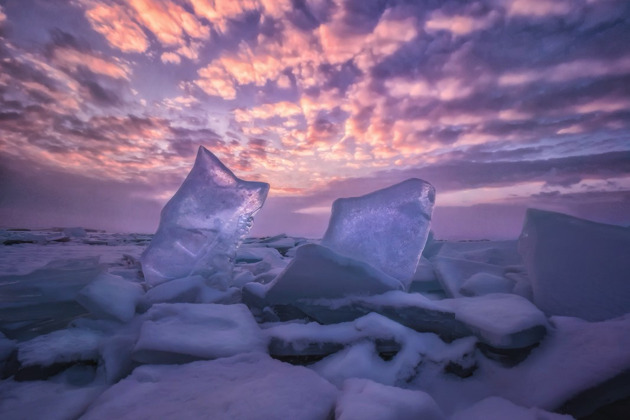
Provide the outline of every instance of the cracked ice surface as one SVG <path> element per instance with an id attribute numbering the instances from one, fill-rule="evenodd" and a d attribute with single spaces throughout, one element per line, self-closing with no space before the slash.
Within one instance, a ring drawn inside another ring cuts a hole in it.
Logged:
<path id="1" fill-rule="evenodd" d="M 193 168 L 177 192 L 163 208 L 159 227 L 150 245 L 144 253 L 141 260 L 146 283 L 151 287 L 171 280 L 197 274 L 205 278 L 211 286 L 220 289 L 225 289 L 231 280 L 235 253 L 238 246 L 248 232 L 252 224 L 254 214 L 262 207 L 269 189 L 268 183 L 245 181 L 238 178 L 211 153 L 207 149 L 200 147 Z"/>
<path id="2" fill-rule="evenodd" d="M 395 185 L 358 197 L 336 199 L 333 204 L 331 217 L 328 228 L 321 243 L 339 253 L 368 263 L 402 282 L 405 286 L 409 286 L 428 237 L 432 212 L 435 200 L 435 188 L 428 182 L 416 178 L 412 178 Z"/>

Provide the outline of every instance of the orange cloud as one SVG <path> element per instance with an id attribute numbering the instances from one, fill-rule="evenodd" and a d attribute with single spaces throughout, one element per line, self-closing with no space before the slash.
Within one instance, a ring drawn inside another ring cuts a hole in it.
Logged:
<path id="1" fill-rule="evenodd" d="M 217 96 L 227 100 L 236 99 L 236 90 L 234 86 L 234 82 L 228 72 L 223 66 L 215 64 L 211 64 L 197 71 L 200 77 L 201 78 L 193 82 L 205 92 L 210 95 Z"/>
<path id="2" fill-rule="evenodd" d="M 113 78 L 124 79 L 129 79 L 131 71 L 127 65 L 121 63 L 114 58 L 110 61 L 91 53 L 84 52 L 69 48 L 58 48 L 54 50 L 53 56 L 56 63 L 61 66 L 75 70 L 82 66 L 86 67 L 95 73 L 105 75 Z"/>
<path id="3" fill-rule="evenodd" d="M 526 84 L 541 80 L 546 80 L 556 82 L 561 82 L 588 77 L 598 77 L 612 75 L 620 75 L 630 72 L 630 55 L 613 60 L 580 59 L 569 62 L 563 63 L 543 69 L 538 69 L 534 71 L 511 72 L 501 75 L 498 80 L 499 85 L 507 86 L 514 85 Z"/>
<path id="4" fill-rule="evenodd" d="M 116 4 L 106 4 L 100 3 L 94 0 L 79 0 L 82 5 L 86 8 L 86 16 L 94 29 L 105 37 L 110 44 L 124 52 L 143 52 L 147 50 L 149 42 L 142 29 L 132 18 L 124 7 Z"/>
<path id="5" fill-rule="evenodd" d="M 507 13 L 511 16 L 531 16 L 540 17 L 552 15 L 564 15 L 569 13 L 573 8 L 572 2 L 565 0 L 511 0 L 507 6 Z"/>
<path id="6" fill-rule="evenodd" d="M 153 33 L 161 43 L 167 46 L 178 46 L 185 45 L 184 33 L 194 38 L 203 39 L 207 39 L 210 34 L 209 28 L 205 26 L 193 15 L 189 13 L 181 6 L 173 2 L 166 2 L 159 0 L 127 0 L 129 4 L 135 12 L 135 18 Z"/>
<path id="7" fill-rule="evenodd" d="M 179 55 L 175 53 L 171 52 L 165 52 L 163 53 L 162 53 L 160 58 L 163 63 L 167 63 L 178 64 L 182 61 Z"/>
<path id="8" fill-rule="evenodd" d="M 430 33 L 445 30 L 457 35 L 466 35 L 473 32 L 485 29 L 491 26 L 498 17 L 499 17 L 497 13 L 492 13 L 482 18 L 463 15 L 446 15 L 440 10 L 432 13 L 429 18 L 425 23 L 425 30 Z"/>

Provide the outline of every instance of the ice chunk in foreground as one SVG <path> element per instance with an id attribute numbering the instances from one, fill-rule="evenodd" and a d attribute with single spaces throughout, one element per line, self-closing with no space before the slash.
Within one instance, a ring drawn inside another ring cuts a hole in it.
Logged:
<path id="1" fill-rule="evenodd" d="M 342 388 L 342 393 L 337 402 L 335 410 L 335 418 L 339 420 L 353 420 L 357 419 L 368 420 L 413 420 L 417 419 L 432 420 L 440 420 L 445 418 L 435 401 L 424 391 L 408 390 L 385 385 L 366 379 L 351 378 L 345 381 Z"/>
<path id="2" fill-rule="evenodd" d="M 299 298 L 337 298 L 352 295 L 366 295 L 379 294 L 392 290 L 402 290 L 402 285 L 399 281 L 363 262 L 338 254 L 326 247 L 314 244 L 307 244 L 298 248 L 295 258 L 271 285 L 266 297 L 267 302 L 271 304 L 289 304 Z"/>
<path id="3" fill-rule="evenodd" d="M 283 419 L 319 420 L 328 418 L 333 409 L 338 391 L 334 386 L 305 367 L 294 366 L 274 360 L 262 353 L 250 353 L 211 361 L 200 361 L 182 365 L 156 366 L 140 366 L 129 376 L 107 390 L 95 401 L 82 418 L 86 420 L 107 419 L 171 418 L 184 419 L 208 418 L 219 420 Z"/>
<path id="4" fill-rule="evenodd" d="M 96 279 L 81 290 L 77 296 L 76 300 L 93 314 L 100 317 L 108 318 L 112 318 L 122 322 L 127 322 L 131 320 L 135 314 L 136 306 L 139 302 L 144 292 L 141 285 L 127 280 L 119 276 L 106 273 L 102 273 Z"/>
<path id="5" fill-rule="evenodd" d="M 411 281 L 429 234 L 431 217 L 435 199 L 435 188 L 430 184 L 420 179 L 412 178 L 398 184 L 358 197 L 337 199 L 333 204 L 331 217 L 328 228 L 321 243 L 339 253 L 361 261 L 365 261 L 408 286 Z"/>
<path id="6" fill-rule="evenodd" d="M 155 304 L 146 314 L 147 319 L 142 325 L 133 355 L 134 360 L 146 363 L 181 363 L 199 359 L 211 359 L 230 356 L 245 352 L 266 350 L 266 341 L 252 315 L 245 305 L 239 304 L 230 305 L 174 303 L 175 304 Z"/>
<path id="7" fill-rule="evenodd" d="M 531 284 L 534 303 L 547 314 L 571 316 L 593 321 L 598 321 L 613 318 L 630 312 L 630 229 L 622 227 L 597 223 L 558 213 L 533 209 L 528 209 L 519 244 L 519 249 L 525 261 Z"/>
<path id="8" fill-rule="evenodd" d="M 266 198 L 269 188 L 268 183 L 244 181 L 238 178 L 211 153 L 207 149 L 200 147 L 194 166 L 179 189 L 162 210 L 160 225 L 151 243 L 142 256 L 141 261 L 146 283 L 152 286 L 171 280 L 197 274 L 201 275 L 207 279 L 208 283 L 219 289 L 225 289 L 231 280 L 235 253 L 238 246 L 251 227 L 254 214 L 261 208 Z"/>
<path id="9" fill-rule="evenodd" d="M 56 363 L 61 363 L 85 360 L 98 360 L 99 356 L 98 349 L 103 334 L 97 331 L 86 329 L 70 328 L 68 329 L 55 331 L 48 334 L 39 336 L 31 340 L 18 344 L 18 358 L 23 366 L 38 365 L 47 366 Z"/>

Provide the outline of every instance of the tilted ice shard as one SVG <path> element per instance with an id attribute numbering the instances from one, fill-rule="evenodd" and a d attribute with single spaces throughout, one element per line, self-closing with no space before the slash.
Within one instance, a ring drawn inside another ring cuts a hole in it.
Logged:
<path id="1" fill-rule="evenodd" d="M 337 199 L 333 204 L 331 217 L 328 228 L 323 239 L 322 244 L 344 255 L 367 262 L 408 286 L 411 281 L 429 233 L 431 217 L 435 199 L 435 189 L 430 183 L 416 178 L 412 178 L 398 184 L 358 197 Z"/>
<path id="2" fill-rule="evenodd" d="M 159 227 L 151 243 L 142 256 L 141 261 L 146 283 L 152 286 L 171 280 L 197 274 L 207 279 L 208 284 L 219 289 L 226 289 L 231 279 L 235 253 L 238 246 L 251 227 L 254 214 L 262 207 L 270 187 L 267 183 L 246 181 L 239 179 L 210 152 L 201 146 L 193 168 L 179 189 L 162 210 Z"/>
<path id="3" fill-rule="evenodd" d="M 533 302 L 548 315 L 557 315 L 577 317 L 590 321 L 599 321 L 617 317 L 630 312 L 630 228 L 604 224 L 581 219 L 564 214 L 534 209 L 528 209 L 519 242 L 519 250 L 526 265 L 533 294 Z"/>

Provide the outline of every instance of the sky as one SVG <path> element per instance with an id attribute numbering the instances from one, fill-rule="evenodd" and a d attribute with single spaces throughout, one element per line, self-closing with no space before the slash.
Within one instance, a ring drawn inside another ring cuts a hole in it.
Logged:
<path id="1" fill-rule="evenodd" d="M 80 226 L 124 232 L 155 232 L 161 209 L 189 172 L 199 145 L 207 147 L 241 179 L 268 182 L 272 186 L 264 207 L 257 216 L 251 235 L 289 234 L 320 238 L 326 228 L 333 199 L 361 195 L 416 176 L 433 184 L 437 192 L 432 225 L 437 238 L 516 238 L 527 207 L 559 211 L 599 222 L 630 225 L 630 2 L 623 0 L 483 0 L 477 1 L 313 0 L 0 0 L 0 227 Z"/>

